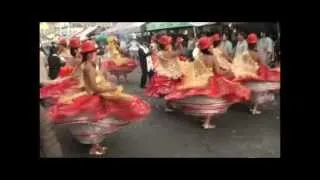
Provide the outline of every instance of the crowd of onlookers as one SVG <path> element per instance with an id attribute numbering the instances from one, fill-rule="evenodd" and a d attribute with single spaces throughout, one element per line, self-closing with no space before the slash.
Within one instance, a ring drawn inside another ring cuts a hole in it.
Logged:
<path id="1" fill-rule="evenodd" d="M 240 53 L 244 52 L 247 48 L 248 45 L 246 41 L 247 36 L 244 32 L 233 33 L 224 32 L 220 33 L 221 38 L 221 42 L 220 46 L 224 49 L 226 54 L 232 57 L 234 57 Z M 271 38 L 269 34 L 265 32 L 260 32 L 260 38 L 257 47 L 257 51 L 262 52 L 265 54 L 266 63 L 272 66 L 280 62 L 280 38 L 275 39 Z M 184 40 L 182 44 L 183 48 L 183 55 L 188 58 L 192 60 L 193 58 L 193 52 L 197 47 L 197 41 L 200 37 L 205 36 L 212 36 L 216 33 L 210 32 L 204 33 L 199 33 L 195 38 L 193 34 L 188 35 L 180 34 L 168 34 L 173 38 L 173 42 L 175 42 L 177 38 L 182 37 Z M 121 40 L 120 47 L 125 51 L 129 52 L 129 54 L 133 55 L 135 54 L 131 52 L 137 51 L 138 47 L 138 44 L 147 43 L 149 48 L 152 44 L 152 37 L 156 37 L 154 38 L 157 39 L 163 34 L 154 34 L 151 36 L 147 36 L 131 40 L 127 43 Z"/>

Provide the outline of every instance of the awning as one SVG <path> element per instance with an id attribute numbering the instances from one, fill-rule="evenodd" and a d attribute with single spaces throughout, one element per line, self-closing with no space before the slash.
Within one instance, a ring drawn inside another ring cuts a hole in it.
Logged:
<path id="1" fill-rule="evenodd" d="M 101 33 L 102 34 L 118 33 L 125 34 L 136 33 L 141 32 L 141 28 L 144 23 L 145 25 L 145 22 L 137 22 L 131 23 L 133 22 L 128 23 L 124 22 L 123 23 L 121 22 L 122 23 L 118 23 L 113 27 L 112 27 Z"/>
<path id="2" fill-rule="evenodd" d="M 167 29 L 183 27 L 192 27 L 193 25 L 189 22 L 149 22 L 151 23 L 147 23 L 146 28 L 147 31 L 151 31 L 158 30 Z"/>
<path id="3" fill-rule="evenodd" d="M 149 31 L 160 30 L 165 29 L 169 29 L 183 27 L 198 27 L 206 25 L 215 24 L 215 22 L 151 22 L 146 25 L 146 30 Z"/>
<path id="4" fill-rule="evenodd" d="M 192 26 L 198 27 L 208 25 L 214 24 L 217 22 L 191 22 Z"/>

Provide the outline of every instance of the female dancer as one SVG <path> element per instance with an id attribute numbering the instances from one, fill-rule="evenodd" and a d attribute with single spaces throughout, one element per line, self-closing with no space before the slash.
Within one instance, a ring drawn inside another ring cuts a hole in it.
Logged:
<path id="1" fill-rule="evenodd" d="M 59 45 L 58 54 L 62 61 L 66 63 L 66 65 L 71 65 L 72 63 L 71 64 L 72 59 L 73 59 L 71 54 L 70 53 L 68 46 L 68 44 L 67 39 L 63 38 L 59 40 L 58 45 Z"/>
<path id="2" fill-rule="evenodd" d="M 70 39 L 70 44 L 69 42 L 70 49 L 70 53 L 72 57 L 71 62 L 70 60 L 70 65 L 75 66 L 79 66 L 77 65 L 81 64 L 81 55 L 79 49 L 81 44 L 80 39 L 79 37 L 74 37 Z"/>
<path id="3" fill-rule="evenodd" d="M 217 34 L 214 34 L 212 38 L 214 50 L 215 54 L 216 54 L 224 60 L 226 60 L 230 62 L 228 63 L 232 62 L 232 57 L 227 54 L 225 50 L 221 45 L 221 39 L 220 34 L 216 33 Z M 223 64 L 227 63 L 228 62 L 224 62 Z"/>
<path id="4" fill-rule="evenodd" d="M 158 97 L 162 97 L 168 94 L 174 90 L 182 75 L 178 61 L 178 57 L 182 52 L 172 50 L 172 37 L 166 35 L 162 35 L 158 41 L 160 50 L 157 54 L 156 58 L 157 65 L 155 67 L 155 73 L 151 79 L 150 83 L 148 84 L 145 92 L 147 96 Z M 173 110 L 170 105 L 170 101 L 166 101 L 165 111 L 169 112 Z"/>
<path id="5" fill-rule="evenodd" d="M 120 77 L 122 74 L 127 82 L 127 74 L 133 71 L 137 66 L 137 62 L 128 58 L 123 56 L 125 53 L 121 50 L 119 45 L 118 40 L 115 36 L 111 36 L 108 38 L 107 55 L 108 59 L 106 60 L 102 63 L 102 69 L 108 71 L 117 77 L 118 82 L 120 81 Z"/>
<path id="6" fill-rule="evenodd" d="M 218 60 L 217 56 L 209 49 L 212 48 L 210 37 L 203 37 L 199 39 L 199 45 L 200 53 L 198 57 L 200 58 L 191 63 L 189 62 L 185 62 L 190 65 L 181 66 L 183 67 L 184 76 L 180 84 L 176 86 L 176 89 L 164 97 L 166 100 L 175 101 L 175 105 L 182 109 L 185 113 L 198 116 L 207 116 L 202 126 L 205 129 L 215 128 L 215 126 L 210 124 L 211 118 L 212 116 L 226 112 L 230 104 L 250 99 L 250 90 L 239 83 L 233 82 L 224 77 L 229 72 L 223 68 Z M 191 97 L 197 97 L 197 99 L 187 99 Z"/>
<path id="7" fill-rule="evenodd" d="M 262 112 L 258 110 L 258 105 L 271 101 L 275 98 L 273 92 L 280 89 L 280 67 L 276 69 L 269 69 L 267 65 L 262 62 L 261 58 L 257 52 L 256 48 L 258 36 L 254 33 L 249 34 L 247 39 L 248 45 L 249 50 L 240 55 L 236 56 L 233 62 L 232 67 L 232 71 L 235 77 L 235 80 L 247 84 L 245 85 L 254 91 L 252 100 L 253 104 L 252 108 L 249 110 L 254 114 L 259 114 Z"/>
<path id="8" fill-rule="evenodd" d="M 123 93 L 123 88 L 120 86 L 116 86 L 110 82 L 107 81 L 100 72 L 96 70 L 96 65 L 92 58 L 93 58 L 93 54 L 96 50 L 93 43 L 90 41 L 86 41 L 81 46 L 82 59 L 81 68 L 80 84 L 78 88 L 74 88 L 72 93 L 68 93 L 60 96 L 57 103 L 49 109 L 49 114 L 55 123 L 60 123 L 73 124 L 71 131 L 81 143 L 88 144 L 93 144 L 89 154 L 102 155 L 106 149 L 98 144 L 103 140 L 105 135 L 111 133 L 128 124 L 144 117 L 150 113 L 150 106 L 140 98 Z"/>

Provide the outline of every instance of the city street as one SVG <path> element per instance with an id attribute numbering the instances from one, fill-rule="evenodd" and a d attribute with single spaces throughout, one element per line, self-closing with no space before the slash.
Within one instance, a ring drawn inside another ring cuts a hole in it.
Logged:
<path id="1" fill-rule="evenodd" d="M 143 96 L 143 89 L 139 88 L 140 74 L 139 66 L 135 71 L 128 75 L 129 82 L 127 84 L 124 80 L 120 83 L 125 87 L 125 92 L 137 95 L 142 97 L 152 105 L 152 112 L 146 120 L 140 123 L 133 124 L 115 133 L 108 136 L 102 144 L 108 147 L 108 153 L 103 157 L 249 157 L 253 158 L 258 157 L 280 157 L 280 99 L 278 95 L 276 102 L 265 107 L 261 115 L 251 115 L 248 110 L 247 105 L 243 104 L 233 105 L 228 112 L 213 120 L 217 126 L 215 129 L 205 130 L 201 128 L 201 124 L 199 119 L 176 112 L 170 113 L 163 112 L 163 100 Z M 66 127 L 57 127 L 57 134 L 59 138 L 66 157 L 92 157 L 88 154 L 89 146 L 80 144 L 71 136 Z"/>

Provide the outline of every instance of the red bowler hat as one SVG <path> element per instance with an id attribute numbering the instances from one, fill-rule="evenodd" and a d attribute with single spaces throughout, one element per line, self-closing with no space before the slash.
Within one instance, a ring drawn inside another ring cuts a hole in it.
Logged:
<path id="1" fill-rule="evenodd" d="M 92 52 L 96 50 L 95 45 L 92 41 L 86 40 L 88 41 L 86 41 L 82 43 L 80 49 L 81 47 L 81 52 L 84 53 L 88 52 Z"/>
<path id="2" fill-rule="evenodd" d="M 159 44 L 164 45 L 168 45 L 172 43 L 172 37 L 165 35 L 164 35 L 160 37 L 158 41 Z"/>
<path id="3" fill-rule="evenodd" d="M 253 44 L 257 43 L 258 39 L 256 34 L 254 33 L 250 33 L 247 38 L 248 45 L 249 44 Z"/>
<path id="4" fill-rule="evenodd" d="M 80 37 L 72 37 L 70 40 L 70 44 L 69 42 L 70 46 L 70 47 L 75 48 L 79 48 L 81 44 L 80 41 Z"/>
<path id="5" fill-rule="evenodd" d="M 203 37 L 201 37 L 198 42 L 198 45 L 201 50 L 204 49 L 208 49 L 210 47 L 211 43 L 211 39 L 209 37 L 205 36 Z"/>

